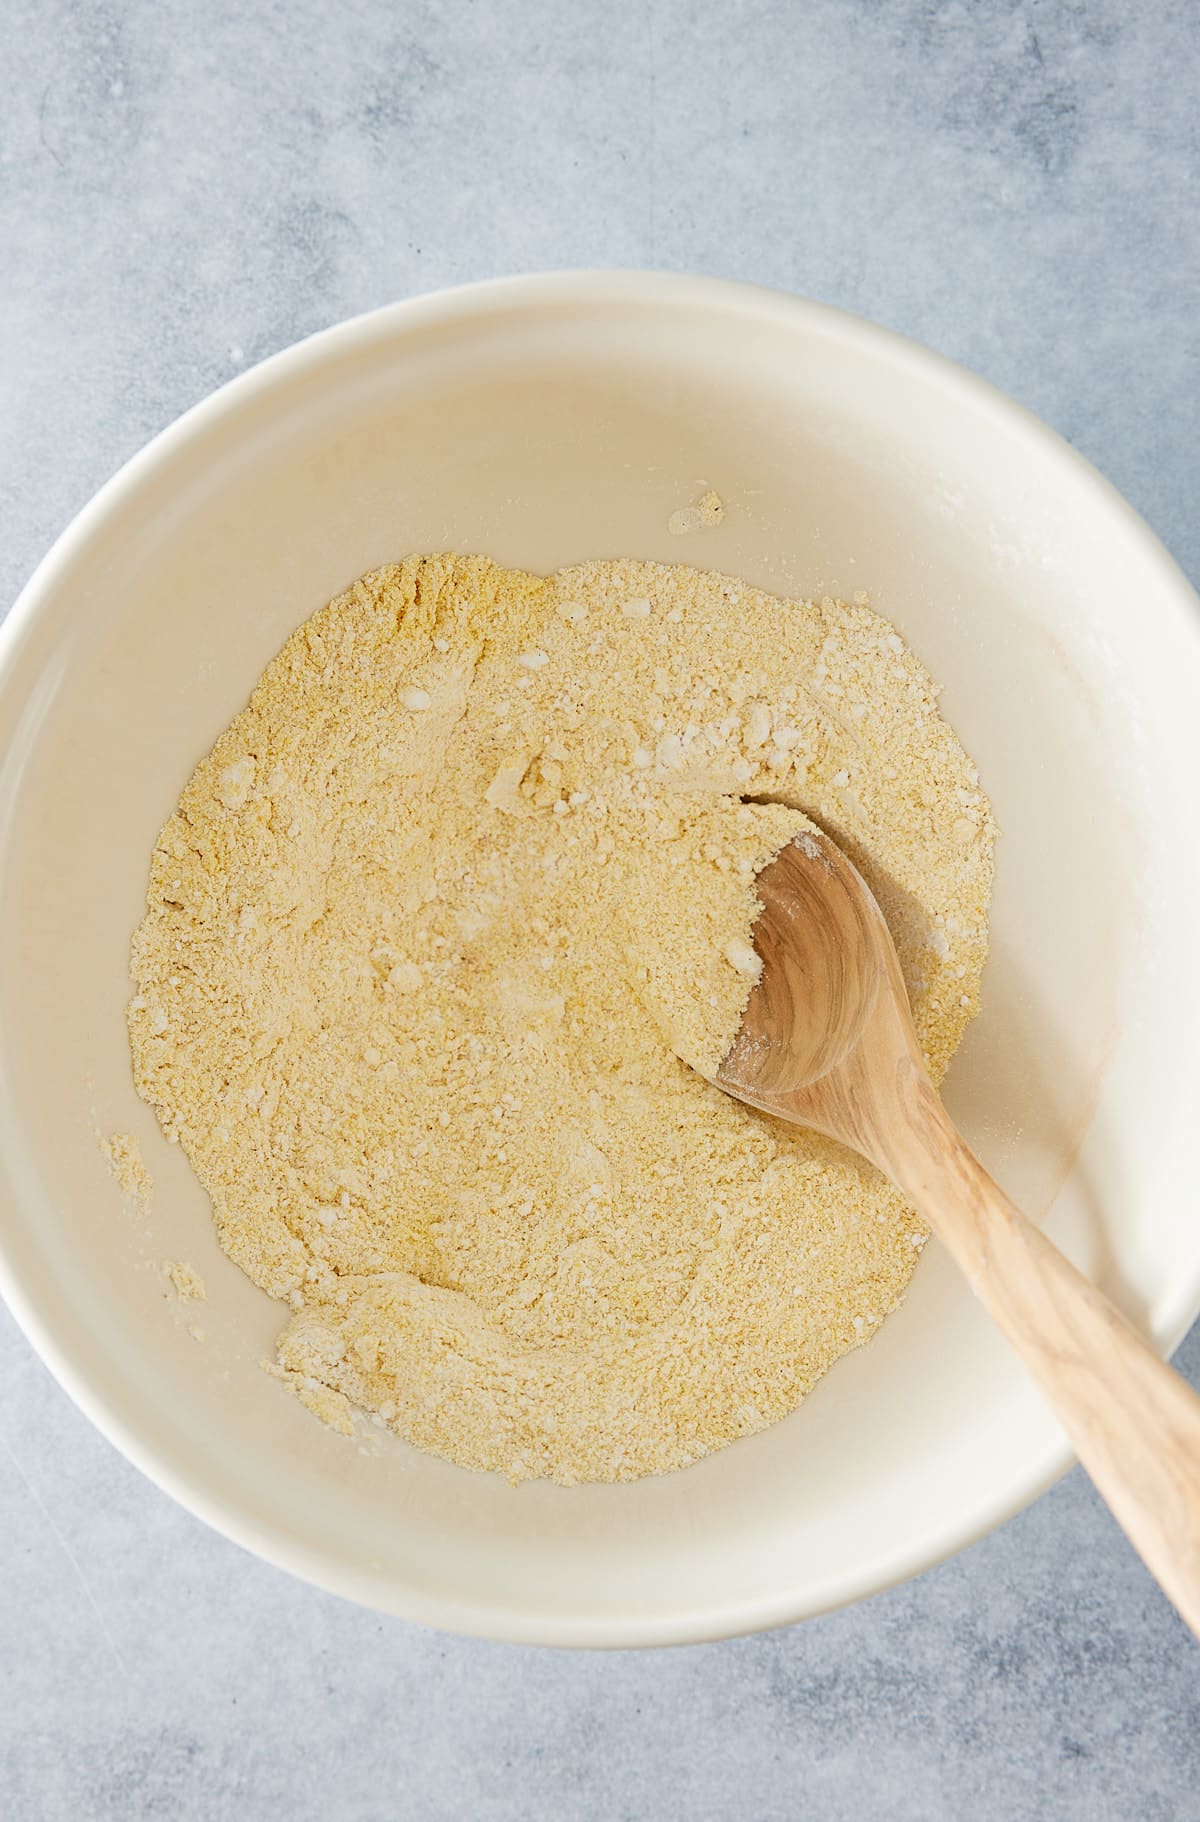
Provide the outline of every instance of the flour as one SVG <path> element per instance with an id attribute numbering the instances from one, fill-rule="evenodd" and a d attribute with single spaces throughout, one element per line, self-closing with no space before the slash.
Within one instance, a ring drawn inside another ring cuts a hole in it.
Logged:
<path id="1" fill-rule="evenodd" d="M 115 1132 L 101 1138 L 99 1143 L 114 1178 L 124 1192 L 138 1202 L 147 1203 L 153 1195 L 153 1181 L 145 1164 L 136 1136 L 125 1132 Z"/>
<path id="2" fill-rule="evenodd" d="M 182 1302 L 204 1300 L 207 1294 L 205 1284 L 201 1275 L 186 1261 L 162 1261 L 162 1270 L 177 1298 Z"/>
<path id="3" fill-rule="evenodd" d="M 276 1370 L 323 1418 L 349 1433 L 358 1407 L 422 1448 L 514 1479 L 619 1480 L 677 1467 L 785 1415 L 839 1356 L 870 1336 L 901 1297 L 925 1230 L 878 1174 L 830 1142 L 768 1123 L 702 1080 L 727 1050 L 753 983 L 754 875 L 811 817 L 844 846 L 878 895 L 896 941 L 922 1049 L 939 1079 L 977 1005 L 991 879 L 992 821 L 974 769 L 939 713 L 928 674 L 865 601 L 783 603 L 723 576 L 636 562 L 594 563 L 545 579 L 451 556 L 411 559 L 368 575 L 298 629 L 190 781 L 154 852 L 146 917 L 134 940 L 130 1028 L 137 1084 L 210 1193 L 221 1245 L 258 1284 L 291 1307 Z"/>
<path id="4" fill-rule="evenodd" d="M 679 508 L 670 515 L 668 522 L 668 531 L 674 536 L 679 536 L 721 523 L 724 517 L 724 503 L 714 489 L 709 489 L 697 504 Z"/>

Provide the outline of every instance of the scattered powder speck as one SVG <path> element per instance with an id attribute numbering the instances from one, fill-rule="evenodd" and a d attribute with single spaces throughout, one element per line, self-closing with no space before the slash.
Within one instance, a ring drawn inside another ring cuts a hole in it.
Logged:
<path id="1" fill-rule="evenodd" d="M 178 1261 L 163 1261 L 162 1270 L 180 1301 L 193 1301 L 206 1299 L 206 1288 L 203 1278 L 190 1264 Z"/>
<path id="2" fill-rule="evenodd" d="M 677 509 L 669 516 L 668 529 L 671 535 L 678 536 L 720 524 L 724 517 L 724 504 L 717 492 L 710 488 L 698 503 Z"/>
<path id="3" fill-rule="evenodd" d="M 153 1181 L 143 1159 L 137 1139 L 131 1133 L 115 1132 L 102 1138 L 99 1142 L 113 1176 L 124 1192 L 143 1201 L 148 1200 L 153 1192 Z"/>
<path id="4" fill-rule="evenodd" d="M 978 1002 L 992 867 L 992 817 L 974 768 L 938 711 L 935 686 L 898 634 L 863 601 L 782 602 L 726 576 L 633 561 L 592 563 L 545 578 L 450 555 L 410 559 L 367 575 L 297 630 L 193 777 L 155 846 L 145 919 L 134 940 L 130 1030 L 138 1086 L 211 1195 L 221 1245 L 289 1314 L 273 1369 L 308 1407 L 348 1436 L 361 1409 L 419 1447 L 514 1479 L 621 1480 L 678 1467 L 786 1415 L 839 1356 L 868 1339 L 900 1299 L 919 1255 L 920 1223 L 878 1173 L 829 1141 L 766 1121 L 704 1081 L 728 1048 L 752 988 L 756 873 L 811 818 L 845 847 L 878 896 L 896 941 L 924 1054 L 940 1079 Z"/>

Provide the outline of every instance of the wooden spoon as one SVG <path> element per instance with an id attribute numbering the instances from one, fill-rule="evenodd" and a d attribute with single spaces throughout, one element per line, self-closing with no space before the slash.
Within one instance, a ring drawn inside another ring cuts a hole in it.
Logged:
<path id="1" fill-rule="evenodd" d="M 715 1083 L 735 1097 L 778 1118 L 825 1133 L 869 1158 L 915 1203 L 961 1267 L 976 1295 L 1025 1362 L 1054 1408 L 1091 1476 L 1141 1556 L 1195 1633 L 1200 1634 L 1200 1398 L 1113 1306 L 1006 1197 L 966 1145 L 946 1114 L 920 1053 L 893 944 L 877 902 L 852 863 L 828 836 L 805 830 L 759 873 L 756 888 L 763 906 L 752 935 L 764 967 Z"/>

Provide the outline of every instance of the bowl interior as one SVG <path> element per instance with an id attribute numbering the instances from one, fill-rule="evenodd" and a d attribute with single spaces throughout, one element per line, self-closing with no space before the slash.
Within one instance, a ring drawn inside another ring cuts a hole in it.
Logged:
<path id="1" fill-rule="evenodd" d="M 361 1449 L 325 1430 L 260 1370 L 284 1315 L 219 1253 L 205 1198 L 132 1090 L 123 1021 L 129 937 L 140 916 L 149 848 L 188 774 L 294 625 L 363 570 L 411 550 L 474 549 L 534 570 L 619 553 L 726 569 L 781 594 L 868 591 L 945 685 L 944 709 L 980 766 L 1002 830 L 984 1011 L 952 1070 L 947 1099 L 970 1139 L 1012 1192 L 1165 1344 L 1175 1341 L 1199 1300 L 1200 1234 L 1191 1218 L 1184 1111 L 1197 1086 L 1187 1038 L 1200 1009 L 1187 929 L 1199 872 L 1190 793 L 1199 754 L 1187 723 L 1200 672 L 1186 588 L 1131 512 L 1056 440 L 974 381 L 906 344 L 832 313 L 728 286 L 614 278 L 530 281 L 384 311 L 290 352 L 207 403 L 120 476 L 53 553 L 10 629 L 0 695 L 0 781 L 4 1271 L 16 1308 L 74 1395 L 149 1472 L 213 1522 L 285 1566 L 381 1607 L 462 1629 L 565 1642 L 670 1641 L 789 1619 L 879 1587 L 951 1550 L 1026 1500 L 1065 1460 L 1060 1434 L 935 1245 L 927 1250 L 904 1308 L 784 1423 L 677 1475 L 619 1488 L 510 1487 L 420 1455 L 388 1437 Z M 157 1187 L 148 1215 L 122 1197 L 96 1143 L 113 1128 L 136 1132 Z M 163 1295 L 162 1260 L 189 1260 L 208 1282 L 208 1301 L 184 1313 Z M 726 502 L 722 526 L 674 538 L 666 521 L 711 484 Z"/>

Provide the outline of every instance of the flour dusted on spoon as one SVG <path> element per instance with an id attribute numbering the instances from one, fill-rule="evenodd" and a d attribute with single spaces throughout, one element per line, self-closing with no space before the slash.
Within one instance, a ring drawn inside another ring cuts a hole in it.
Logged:
<path id="1" fill-rule="evenodd" d="M 754 876 L 810 816 L 853 856 L 889 918 L 932 1073 L 940 1078 L 977 1003 L 991 879 L 992 820 L 973 767 L 939 713 L 928 674 L 866 602 L 783 602 L 721 575 L 631 561 L 592 563 L 545 578 L 503 570 L 483 558 L 417 557 L 368 575 L 297 630 L 187 786 L 156 847 L 129 1018 L 137 1084 L 210 1193 L 222 1246 L 259 1285 L 291 1307 L 276 1367 L 308 1405 L 347 1431 L 355 1408 L 462 1466 L 563 1481 L 628 1479 L 677 1467 L 785 1415 L 839 1356 L 869 1336 L 901 1297 L 925 1233 L 915 1216 L 872 1169 L 820 1137 L 778 1128 L 716 1091 L 679 1057 L 712 1074 L 734 1035 L 754 980 Z"/>

